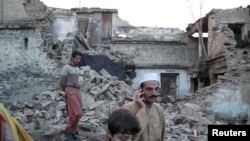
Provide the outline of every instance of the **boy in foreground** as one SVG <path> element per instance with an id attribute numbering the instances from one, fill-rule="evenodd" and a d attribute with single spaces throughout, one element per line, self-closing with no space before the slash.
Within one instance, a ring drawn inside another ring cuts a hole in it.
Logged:
<path id="1" fill-rule="evenodd" d="M 139 133 L 141 129 L 139 121 L 136 116 L 126 109 L 117 109 L 110 114 L 108 121 L 108 125 L 106 131 L 107 139 L 108 137 L 107 141 L 131 141 L 135 140 L 137 133 Z"/>

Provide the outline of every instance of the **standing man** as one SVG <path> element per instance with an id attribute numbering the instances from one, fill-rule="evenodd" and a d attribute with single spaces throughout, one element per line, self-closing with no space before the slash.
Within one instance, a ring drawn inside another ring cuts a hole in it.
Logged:
<path id="1" fill-rule="evenodd" d="M 154 73 L 149 73 L 151 74 L 145 74 L 142 79 L 139 90 L 136 91 L 134 101 L 128 103 L 123 106 L 124 108 L 128 109 L 138 117 L 142 129 L 138 135 L 137 141 L 165 141 L 165 119 L 164 112 L 162 108 L 159 104 L 156 103 L 157 98 L 159 95 L 160 86 L 160 82 L 158 78 L 158 75 Z"/>
<path id="2" fill-rule="evenodd" d="M 79 121 L 82 115 L 82 108 L 83 106 L 82 99 L 80 91 L 79 76 L 79 70 L 78 63 L 79 63 L 81 59 L 82 53 L 77 51 L 74 51 L 71 55 L 71 59 L 69 64 L 65 65 L 62 69 L 60 80 L 60 85 L 62 89 L 65 93 L 66 105 L 68 117 L 69 117 L 66 125 L 65 136 L 65 137 L 71 141 L 78 140 L 79 140 L 76 135 L 76 131 L 78 126 Z"/>

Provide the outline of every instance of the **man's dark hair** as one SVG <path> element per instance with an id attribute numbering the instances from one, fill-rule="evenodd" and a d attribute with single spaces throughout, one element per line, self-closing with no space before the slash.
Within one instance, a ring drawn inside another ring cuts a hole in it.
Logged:
<path id="1" fill-rule="evenodd" d="M 144 86 L 145 85 L 144 82 L 140 84 L 140 85 L 141 90 Z"/>
<path id="2" fill-rule="evenodd" d="M 73 51 L 71 55 L 72 58 L 75 58 L 77 56 L 82 56 L 82 53 L 78 51 Z"/>
<path id="3" fill-rule="evenodd" d="M 132 113 L 127 109 L 120 109 L 113 111 L 110 115 L 110 116 L 108 120 L 108 128 L 112 136 L 115 134 L 119 133 L 124 134 L 130 134 L 135 135 L 140 132 L 141 128 L 138 118 Z"/>

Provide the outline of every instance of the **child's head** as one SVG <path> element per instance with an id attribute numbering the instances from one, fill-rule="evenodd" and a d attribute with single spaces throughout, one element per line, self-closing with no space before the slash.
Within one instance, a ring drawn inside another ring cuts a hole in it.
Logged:
<path id="1" fill-rule="evenodd" d="M 139 121 L 136 116 L 126 109 L 118 109 L 111 113 L 109 118 L 108 121 L 108 127 L 106 131 L 106 133 L 110 141 L 132 141 L 132 140 L 135 136 L 141 129 Z"/>

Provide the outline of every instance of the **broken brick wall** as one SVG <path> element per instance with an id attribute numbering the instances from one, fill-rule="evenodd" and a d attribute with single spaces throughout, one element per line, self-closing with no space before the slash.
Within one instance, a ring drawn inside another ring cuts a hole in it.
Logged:
<path id="1" fill-rule="evenodd" d="M 249 25 L 250 20 L 249 15 L 249 8 L 244 8 L 240 7 L 238 8 L 222 10 L 218 9 L 210 11 L 212 13 L 208 18 L 208 57 L 207 64 L 209 72 L 210 83 L 215 85 L 217 87 L 210 98 L 206 100 L 211 105 L 207 107 L 212 109 L 218 117 L 225 118 L 237 119 L 242 120 L 246 120 L 247 117 L 248 103 L 244 102 L 244 99 L 241 92 L 242 86 L 244 86 L 249 79 L 249 64 L 250 66 L 249 57 L 249 45 L 245 44 L 240 44 L 244 41 L 247 41 L 248 31 L 250 30 Z"/>
<path id="2" fill-rule="evenodd" d="M 53 60 L 49 59 L 45 41 L 47 40 L 45 34 L 49 32 L 44 32 L 43 33 L 44 29 L 48 29 L 48 23 L 44 20 L 46 8 L 39 0 L 33 3 L 25 3 L 25 1 L 7 1 L 3 0 L 0 7 L 2 8 L 3 15 L 0 28 L 1 28 L 0 41 L 0 61 L 1 65 L 0 72 L 1 81 L 0 94 L 0 102 L 10 101 L 12 102 L 21 101 L 24 99 L 28 99 L 37 92 L 42 91 L 48 87 L 52 86 L 53 82 L 57 81 L 57 73 L 56 68 L 58 64 Z M 40 14 L 43 13 L 43 16 Z"/>
<path id="3" fill-rule="evenodd" d="M 112 50 L 125 52 L 127 54 L 134 56 L 135 63 L 137 67 L 141 68 L 145 67 L 154 68 L 184 68 L 189 67 L 197 63 L 197 44 L 193 44 L 189 46 L 193 41 L 188 39 L 187 35 L 184 32 L 174 28 L 141 27 L 125 26 L 115 27 L 116 29 L 113 36 L 113 43 L 114 43 L 111 47 Z"/>
<path id="4" fill-rule="evenodd" d="M 208 40 L 208 54 L 209 58 L 212 58 L 217 56 L 221 54 L 226 46 L 230 45 L 230 44 L 234 46 L 233 39 L 235 39 L 237 44 L 240 40 L 244 40 L 244 36 L 245 37 L 249 34 L 248 32 L 250 29 L 250 21 L 249 8 L 233 8 L 235 9 L 217 10 L 213 10 L 212 12 L 213 14 L 209 16 L 208 21 L 209 19 L 208 26 L 208 36 L 210 37 Z M 223 32 L 223 28 L 230 28 L 234 33 L 234 35 L 226 36 L 221 36 L 220 32 Z M 240 36 L 236 34 L 241 33 Z M 228 38 L 230 40 L 228 40 L 224 38 Z M 227 41 L 224 43 L 225 39 Z"/>
<path id="5" fill-rule="evenodd" d="M 62 41 L 65 39 L 73 39 L 68 37 L 75 37 L 69 35 L 75 35 L 77 31 L 77 21 L 76 14 L 70 11 L 71 10 L 63 9 L 49 8 L 50 13 L 49 18 L 51 19 L 50 28 L 53 35 L 53 39 L 56 41 Z"/>
<path id="6" fill-rule="evenodd" d="M 32 20 L 32 18 L 31 18 L 26 14 L 25 9 L 23 5 L 26 2 L 23 0 L 0 0 L 0 18 L 1 22 L 5 22 L 6 23 L 14 21 L 17 22 L 23 22 Z"/>
<path id="7" fill-rule="evenodd" d="M 123 52 L 132 56 L 134 56 L 134 61 L 137 67 L 140 68 L 166 68 L 170 69 L 177 68 L 186 68 L 191 66 L 195 64 L 196 60 L 197 54 L 195 54 L 197 48 L 187 47 L 186 45 L 174 44 L 166 44 L 168 43 L 163 44 L 159 44 L 155 43 L 156 44 L 149 44 L 145 43 L 135 44 L 128 43 L 124 44 L 116 44 L 111 48 L 114 50 Z"/>

